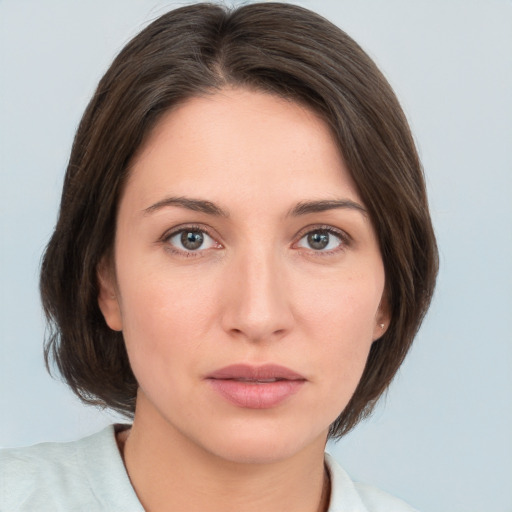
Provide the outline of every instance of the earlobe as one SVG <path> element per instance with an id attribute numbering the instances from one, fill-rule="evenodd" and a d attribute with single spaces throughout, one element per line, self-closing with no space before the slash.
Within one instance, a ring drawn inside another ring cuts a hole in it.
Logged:
<path id="1" fill-rule="evenodd" d="M 390 323 L 390 317 L 388 304 L 386 299 L 382 299 L 381 303 L 379 306 L 375 320 L 375 325 L 374 330 L 373 341 L 375 341 L 382 337 L 386 332 L 389 327 Z"/>
<path id="2" fill-rule="evenodd" d="M 387 327 L 386 323 L 382 322 L 383 323 L 377 323 L 377 324 L 374 329 L 373 341 L 376 341 L 384 335 L 387 330 L 388 325 Z"/>
<path id="3" fill-rule="evenodd" d="M 113 330 L 118 331 L 122 331 L 122 319 L 115 281 L 114 273 L 109 264 L 108 265 L 103 259 L 97 267 L 97 275 L 99 292 L 98 295 L 98 305 L 108 326 Z"/>

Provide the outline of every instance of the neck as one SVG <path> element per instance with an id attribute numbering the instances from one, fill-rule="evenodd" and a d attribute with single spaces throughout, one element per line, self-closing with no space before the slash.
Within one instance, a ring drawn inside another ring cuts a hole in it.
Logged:
<path id="1" fill-rule="evenodd" d="M 283 460 L 252 463 L 228 460 L 202 449 L 162 419 L 136 413 L 132 429 L 121 433 L 119 440 L 121 452 L 133 486 L 146 512 L 163 512 L 181 510 L 208 512 L 253 512 L 264 510 L 268 512 L 291 510 L 298 512 L 325 512 L 328 507 L 330 491 L 328 474 L 324 466 L 324 439 Z"/>

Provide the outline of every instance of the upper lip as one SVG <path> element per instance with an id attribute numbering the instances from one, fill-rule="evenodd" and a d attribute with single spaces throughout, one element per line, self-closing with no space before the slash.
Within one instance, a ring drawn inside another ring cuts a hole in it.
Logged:
<path id="1" fill-rule="evenodd" d="M 284 366 L 273 364 L 268 364 L 257 366 L 246 364 L 234 364 L 218 369 L 207 375 L 207 379 L 226 380 L 238 380 L 259 382 L 266 381 L 270 382 L 280 380 L 306 380 L 304 376 Z"/>

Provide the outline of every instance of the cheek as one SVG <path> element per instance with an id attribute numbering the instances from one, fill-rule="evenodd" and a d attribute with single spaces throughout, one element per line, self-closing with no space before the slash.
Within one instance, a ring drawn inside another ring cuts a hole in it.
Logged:
<path id="1" fill-rule="evenodd" d="M 158 385 L 173 387 L 179 384 L 180 378 L 200 357 L 200 349 L 206 336 L 211 329 L 215 316 L 213 310 L 215 303 L 212 287 L 203 281 L 201 286 L 196 285 L 192 291 L 190 280 L 167 279 L 164 271 L 153 273 L 147 273 L 140 279 L 132 273 L 130 277 L 123 280 L 122 298 L 123 334 L 132 368 L 141 386 L 148 384 L 162 375 L 167 375 Z"/>
<path id="2" fill-rule="evenodd" d="M 384 278 L 370 279 L 363 275 L 355 276 L 337 282 L 333 280 L 307 297 L 304 292 L 301 302 L 301 314 L 297 315 L 302 320 L 304 333 L 309 343 L 310 357 L 316 367 L 322 369 L 321 381 L 325 392 L 335 404 L 336 417 L 345 406 L 355 389 L 362 375 L 373 340 L 376 318 L 384 285 Z"/>
<path id="3" fill-rule="evenodd" d="M 310 335 L 321 332 L 329 333 L 329 338 L 337 334 L 338 338 L 346 340 L 347 344 L 359 345 L 362 340 L 372 340 L 377 315 L 384 288 L 384 280 L 382 271 L 382 278 L 380 273 L 369 274 L 359 274 L 332 276 L 318 285 L 312 286 L 305 285 L 297 290 L 297 303 L 300 310 L 299 315 L 304 321 L 310 331 Z"/>
<path id="4" fill-rule="evenodd" d="M 147 340 L 158 339 L 158 335 L 172 335 L 197 323 L 198 319 L 206 320 L 214 303 L 213 296 L 215 292 L 211 281 L 215 282 L 216 276 L 204 271 L 200 275 L 192 268 L 175 269 L 160 247 L 147 255 L 147 250 L 139 255 L 136 249 L 128 247 L 125 252 L 134 256 L 125 260 L 119 257 L 117 267 L 118 279 L 122 301 L 121 308 L 123 315 L 123 329 L 126 335 L 132 331 L 143 335 Z M 151 332 L 155 337 L 149 336 Z"/>

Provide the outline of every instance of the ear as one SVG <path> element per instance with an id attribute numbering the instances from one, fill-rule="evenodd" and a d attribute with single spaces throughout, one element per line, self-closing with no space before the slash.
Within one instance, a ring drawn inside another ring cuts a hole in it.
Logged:
<path id="1" fill-rule="evenodd" d="M 122 331 L 122 317 L 119 303 L 114 270 L 106 258 L 103 258 L 97 268 L 97 276 L 99 289 L 98 298 L 98 304 L 101 311 L 108 326 L 113 330 L 118 331 Z"/>
<path id="2" fill-rule="evenodd" d="M 385 333 L 390 325 L 391 317 L 389 310 L 389 305 L 387 300 L 385 296 L 383 296 L 376 315 L 375 319 L 375 323 L 373 337 L 373 341 L 375 341 L 382 337 Z"/>

